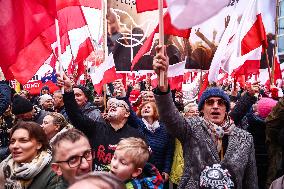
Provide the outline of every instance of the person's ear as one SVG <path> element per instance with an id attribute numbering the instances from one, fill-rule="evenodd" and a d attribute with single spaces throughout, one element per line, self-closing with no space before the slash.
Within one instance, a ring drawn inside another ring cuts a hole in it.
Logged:
<path id="1" fill-rule="evenodd" d="M 58 163 L 51 163 L 51 167 L 52 171 L 56 173 L 59 177 L 60 176 L 62 175 L 62 171 Z"/>
<path id="2" fill-rule="evenodd" d="M 125 114 L 125 116 L 127 119 L 130 115 L 130 112 L 127 111 Z"/>
<path id="3" fill-rule="evenodd" d="M 139 176 L 142 172 L 142 168 L 136 168 L 134 172 L 132 174 L 132 178 L 135 178 Z"/>
<path id="4" fill-rule="evenodd" d="M 58 131 L 59 131 L 60 127 L 60 125 L 56 124 L 55 126 L 55 130 Z"/>
<path id="5" fill-rule="evenodd" d="M 36 149 L 39 150 L 42 148 L 42 144 L 38 142 L 37 145 Z"/>

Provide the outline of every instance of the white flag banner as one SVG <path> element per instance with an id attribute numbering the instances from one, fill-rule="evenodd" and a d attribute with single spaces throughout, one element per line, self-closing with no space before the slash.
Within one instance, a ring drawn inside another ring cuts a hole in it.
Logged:
<path id="1" fill-rule="evenodd" d="M 229 4 L 231 0 L 167 0 L 168 10 L 170 14 L 171 18 L 171 21 L 174 26 L 180 29 L 187 29 L 192 27 L 193 26 L 200 24 L 216 14 L 223 8 Z"/>

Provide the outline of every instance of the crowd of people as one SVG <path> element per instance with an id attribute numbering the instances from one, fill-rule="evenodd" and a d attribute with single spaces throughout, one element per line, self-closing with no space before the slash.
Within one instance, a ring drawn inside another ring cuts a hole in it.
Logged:
<path id="1" fill-rule="evenodd" d="M 157 53 L 153 60 L 153 67 L 159 79 L 161 70 L 165 73 L 164 86 L 159 85 L 151 90 L 140 90 L 139 85 L 134 89 L 139 91 L 138 100 L 130 101 L 132 86 L 124 86 L 122 80 L 118 79 L 113 84 L 112 95 L 105 95 L 105 99 L 91 91 L 88 87 L 74 84 L 69 77 L 65 74 L 57 79 L 57 85 L 65 90 L 63 94 L 61 89 L 50 94 L 48 87 L 43 88 L 40 95 L 32 98 L 27 91 L 23 90 L 17 93 L 4 81 L 0 82 L 1 138 L 0 188 L 74 188 L 83 187 L 90 188 L 96 186 L 103 188 L 167 188 L 171 187 L 186 188 L 248 188 L 283 188 L 283 143 L 284 131 L 282 126 L 283 114 L 283 97 L 279 97 L 268 90 L 264 91 L 258 82 L 241 89 L 233 89 L 226 86 L 210 86 L 203 92 L 198 100 L 188 101 L 182 101 L 182 93 L 177 91 L 171 91 L 167 78 L 167 71 L 169 64 L 169 58 L 160 52 L 162 47 L 156 46 Z"/>
<path id="2" fill-rule="evenodd" d="M 63 89 L 51 93 L 46 85 L 37 96 L 32 96 L 25 90 L 16 93 L 5 80 L 0 82 L 0 189 L 35 189 L 96 188 L 109 189 L 136 188 L 149 188 L 228 189 L 276 189 L 284 188 L 284 130 L 282 124 L 284 108 L 284 97 L 277 94 L 283 90 L 270 85 L 267 89 L 258 83 L 254 83 L 238 88 L 227 83 L 214 84 L 203 91 L 198 99 L 184 99 L 182 91 L 172 90 L 168 84 L 167 73 L 169 65 L 174 64 L 187 57 L 186 68 L 195 68 L 208 69 L 216 48 L 214 41 L 210 42 L 198 29 L 195 34 L 207 43 L 208 47 L 198 46 L 193 50 L 186 39 L 183 43 L 189 47 L 181 52 L 174 44 L 172 36 L 167 36 L 166 55 L 162 53 L 162 46 L 157 45 L 149 60 L 158 80 L 164 78 L 164 84 L 154 88 L 146 81 L 138 82 L 135 86 L 124 84 L 120 78 L 109 85 L 109 92 L 102 95 L 96 93 L 86 85 L 78 85 L 67 75 L 57 76 L 57 86 Z M 114 42 L 121 36 L 114 15 L 109 12 L 108 16 L 110 51 L 123 48 Z M 121 68 L 130 67 L 130 62 L 119 59 L 121 52 L 116 50 L 114 54 L 116 63 L 121 62 L 129 65 L 121 65 Z M 138 28 L 133 29 L 138 33 L 144 33 Z M 137 98 L 131 100 L 133 93 Z M 164 77 L 159 75 L 164 72 Z"/>

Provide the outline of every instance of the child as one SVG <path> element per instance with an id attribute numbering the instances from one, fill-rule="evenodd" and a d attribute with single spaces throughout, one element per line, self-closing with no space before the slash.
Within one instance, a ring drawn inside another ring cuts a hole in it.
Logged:
<path id="1" fill-rule="evenodd" d="M 163 178 L 155 167 L 147 162 L 149 158 L 150 154 L 148 146 L 145 141 L 139 138 L 130 137 L 121 140 L 118 144 L 114 153 L 111 163 L 110 168 L 110 172 L 126 183 L 126 186 L 128 189 L 133 188 L 141 188 L 142 185 L 144 189 L 145 188 L 163 188 Z"/>

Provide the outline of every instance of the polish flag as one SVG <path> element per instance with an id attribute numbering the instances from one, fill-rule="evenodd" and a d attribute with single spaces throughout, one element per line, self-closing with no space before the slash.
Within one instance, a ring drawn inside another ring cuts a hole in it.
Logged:
<path id="1" fill-rule="evenodd" d="M 182 62 L 172 65 L 169 66 L 168 71 L 168 80 L 170 87 L 172 90 L 175 89 L 179 91 L 180 91 L 182 87 L 183 79 L 185 68 L 185 61 L 182 61 Z M 151 85 L 154 87 L 156 87 L 158 83 L 157 76 L 158 75 L 154 74 L 151 77 Z"/>
<path id="2" fill-rule="evenodd" d="M 241 70 L 259 70 L 259 61 L 261 58 L 262 49 L 267 47 L 266 32 L 262 20 L 261 14 L 258 8 L 258 0 L 252 0 L 248 2 L 248 5 L 243 14 L 239 25 L 236 15 L 232 15 L 229 25 L 224 34 L 214 56 L 210 67 L 209 74 L 208 78 L 209 82 L 216 82 L 220 68 L 230 74 L 234 72 L 237 73 Z"/>
<path id="3" fill-rule="evenodd" d="M 282 80 L 282 72 L 280 66 L 279 58 L 277 54 L 274 59 L 274 63 L 275 61 L 274 66 L 274 82 L 276 85 L 277 80 L 280 79 Z"/>
<path id="4" fill-rule="evenodd" d="M 174 27 L 171 23 L 170 13 L 169 15 L 168 11 L 164 16 L 163 21 L 164 19 L 164 33 L 168 35 L 172 35 L 181 37 L 185 38 L 189 38 L 191 30 L 191 29 L 180 30 Z M 155 33 L 158 33 L 159 31 L 159 25 L 157 25 L 157 26 L 155 29 L 147 39 L 137 53 L 132 62 L 131 71 L 134 67 L 136 63 L 137 64 L 140 58 L 145 54 L 150 51 L 153 41 Z"/>
<path id="5" fill-rule="evenodd" d="M 196 25 L 200 24 L 216 14 L 224 7 L 228 5 L 230 2 L 230 0 L 167 0 L 168 8 L 168 10 L 171 16 L 171 20 L 173 25 L 177 28 L 182 29 L 190 28 Z M 144 1 L 147 2 L 149 1 Z"/>
<path id="6" fill-rule="evenodd" d="M 117 79 L 114 61 L 112 52 L 105 61 L 96 67 L 92 67 L 90 73 L 91 78 L 94 85 L 95 91 L 99 94 L 101 94 L 103 85 L 114 81 Z"/>
<path id="7" fill-rule="evenodd" d="M 46 60 L 47 60 L 51 53 L 51 48 L 45 46 L 43 39 L 41 35 L 47 28 L 54 24 L 54 13 L 56 12 L 55 7 L 50 6 L 49 2 L 45 2 L 45 4 L 41 2 L 33 0 L 23 0 L 19 1 L 9 0 L 0 1 L 0 12 L 1 16 L 0 33 L 1 38 L 0 43 L 0 66 L 7 80 L 17 79 L 21 84 L 25 84 L 37 71 Z"/>

